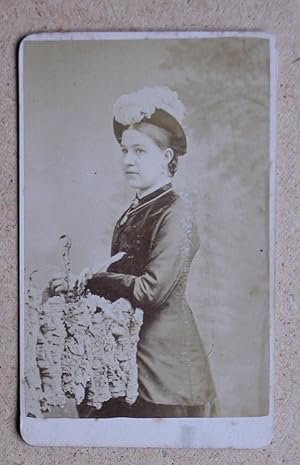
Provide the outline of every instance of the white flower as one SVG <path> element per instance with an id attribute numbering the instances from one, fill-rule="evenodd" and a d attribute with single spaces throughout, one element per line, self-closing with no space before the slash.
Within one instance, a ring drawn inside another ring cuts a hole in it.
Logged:
<path id="1" fill-rule="evenodd" d="M 156 86 L 152 87 L 145 87 L 136 92 L 120 96 L 115 103 L 113 109 L 114 116 L 116 121 L 124 125 L 129 125 L 140 122 L 145 117 L 150 118 L 156 109 L 163 109 L 174 117 L 178 122 L 182 123 L 185 113 L 185 107 L 178 97 L 177 92 L 171 90 L 166 86 Z"/>

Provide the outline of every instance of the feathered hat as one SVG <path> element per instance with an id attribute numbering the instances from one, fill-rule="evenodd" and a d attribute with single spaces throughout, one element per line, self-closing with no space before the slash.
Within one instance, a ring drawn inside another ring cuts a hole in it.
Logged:
<path id="1" fill-rule="evenodd" d="M 176 92 L 171 90 L 166 86 L 157 86 L 153 87 L 145 87 L 136 92 L 120 96 L 115 103 L 113 109 L 114 118 L 113 121 L 113 128 L 115 136 L 120 144 L 123 132 L 131 126 L 140 122 L 152 124 L 168 131 L 171 136 L 171 145 L 178 155 L 184 155 L 187 150 L 187 142 L 185 133 L 182 127 L 182 123 L 185 113 L 185 108 L 182 102 L 180 101 Z"/>

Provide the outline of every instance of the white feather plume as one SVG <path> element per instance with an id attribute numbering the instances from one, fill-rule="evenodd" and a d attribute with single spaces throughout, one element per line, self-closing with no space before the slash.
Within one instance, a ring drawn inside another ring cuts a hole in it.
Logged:
<path id="1" fill-rule="evenodd" d="M 178 97 L 177 92 L 171 90 L 166 86 L 155 86 L 153 87 L 145 87 L 136 92 L 120 96 L 114 104 L 113 111 L 115 120 L 124 125 L 130 125 L 140 122 L 145 117 L 150 118 L 156 109 L 163 109 L 174 117 L 178 122 L 182 123 L 185 113 L 185 107 Z"/>

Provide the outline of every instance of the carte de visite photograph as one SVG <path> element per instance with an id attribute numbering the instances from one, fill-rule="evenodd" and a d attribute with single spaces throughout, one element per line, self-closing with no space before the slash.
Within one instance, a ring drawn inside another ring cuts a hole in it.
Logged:
<path id="1" fill-rule="evenodd" d="M 28 35 L 19 46 L 20 294 L 20 430 L 24 441 L 36 445 L 167 447 L 260 447 L 271 441 L 273 413 L 274 221 L 275 171 L 275 114 L 276 58 L 274 37 L 266 33 L 218 32 L 100 33 L 41 33 Z"/>

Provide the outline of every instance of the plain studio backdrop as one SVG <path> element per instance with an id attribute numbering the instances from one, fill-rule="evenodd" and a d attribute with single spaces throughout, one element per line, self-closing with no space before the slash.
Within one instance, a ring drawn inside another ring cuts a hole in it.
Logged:
<path id="1" fill-rule="evenodd" d="M 187 193 L 193 203 L 201 241 L 200 249 L 194 260 L 188 287 L 188 297 L 208 354 L 217 390 L 220 416 L 258 416 L 268 414 L 268 342 L 269 338 L 268 251 L 269 87 L 269 42 L 263 39 L 248 38 L 106 41 L 48 41 L 26 42 L 24 47 L 25 179 L 25 255 L 26 277 L 34 270 L 38 270 L 34 279 L 35 286 L 44 287 L 52 275 L 63 270 L 61 235 L 66 233 L 72 238 L 71 259 L 73 273 L 79 273 L 82 268 L 103 262 L 109 257 L 112 233 L 115 222 L 135 195 L 127 186 L 121 172 L 120 151 L 112 130 L 112 106 L 119 96 L 139 89 L 144 86 L 167 85 L 177 92 L 187 109 L 185 127 L 188 139 L 188 154 L 181 159 L 174 183 L 177 191 Z"/>

